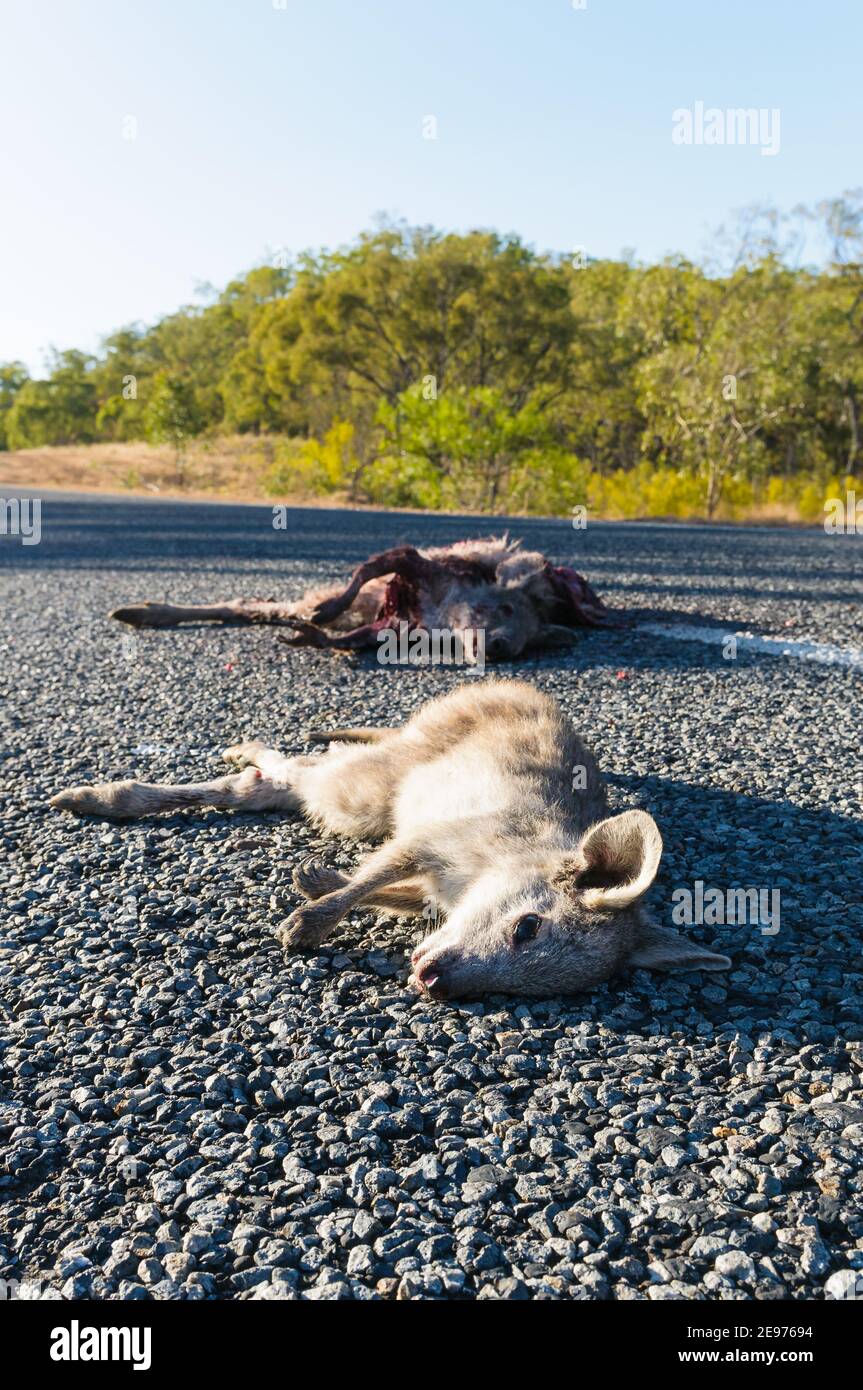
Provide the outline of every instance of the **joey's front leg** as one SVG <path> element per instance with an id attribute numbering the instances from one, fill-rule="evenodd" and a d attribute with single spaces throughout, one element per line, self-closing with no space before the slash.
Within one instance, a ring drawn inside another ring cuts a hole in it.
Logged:
<path id="1" fill-rule="evenodd" d="M 286 950 L 312 950 L 322 943 L 332 932 L 344 914 L 344 910 L 328 903 L 327 898 L 334 895 L 328 895 L 316 901 L 308 903 L 294 910 L 276 932 L 276 938 Z"/>
<path id="2" fill-rule="evenodd" d="M 434 562 L 429 561 L 411 546 L 400 546 L 372 557 L 356 569 L 348 586 L 341 592 L 321 602 L 310 616 L 315 625 L 326 625 L 350 607 L 364 585 L 373 579 L 393 572 L 416 582 L 435 570 Z"/>
<path id="3" fill-rule="evenodd" d="M 258 765 L 258 758 L 267 748 L 261 740 L 248 740 L 231 746 L 223 750 L 221 755 L 224 761 L 239 769 Z"/>
<path id="4" fill-rule="evenodd" d="M 276 932 L 277 939 L 288 949 L 313 949 L 329 936 L 342 917 L 366 900 L 372 898 L 377 890 L 396 882 L 421 868 L 413 848 L 390 842 L 371 854 L 352 877 L 342 885 L 295 910 Z"/>

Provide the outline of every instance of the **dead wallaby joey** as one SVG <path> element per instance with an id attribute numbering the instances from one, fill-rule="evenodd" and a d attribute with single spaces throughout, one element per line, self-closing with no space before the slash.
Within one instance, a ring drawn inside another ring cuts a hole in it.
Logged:
<path id="1" fill-rule="evenodd" d="M 335 836 L 383 842 L 348 876 L 317 861 L 297 866 L 293 883 L 306 900 L 277 930 L 286 949 L 318 949 L 348 912 L 363 906 L 429 916 L 438 924 L 413 953 L 413 986 L 434 999 L 496 993 L 543 996 L 588 990 L 624 968 L 723 970 L 731 961 L 680 934 L 652 926 L 641 903 L 656 875 L 662 851 L 661 835 L 652 817 L 641 809 L 610 815 L 597 762 L 555 702 L 526 682 L 469 679 L 452 693 L 426 703 L 402 729 L 331 730 L 316 737 L 329 745 L 322 755 L 286 756 L 255 741 L 236 744 L 222 755 L 235 771 L 214 781 L 172 786 L 127 781 L 69 789 L 53 797 L 52 806 L 75 814 L 127 819 L 191 807 L 299 813 Z"/>

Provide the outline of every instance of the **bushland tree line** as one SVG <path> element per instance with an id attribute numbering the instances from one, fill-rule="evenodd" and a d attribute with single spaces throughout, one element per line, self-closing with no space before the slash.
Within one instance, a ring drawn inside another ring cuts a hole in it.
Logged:
<path id="1" fill-rule="evenodd" d="M 384 223 L 345 249 L 277 258 L 151 326 L 131 325 L 110 335 L 98 357 L 72 349 L 54 353 L 44 379 L 31 378 L 19 362 L 0 366 L 0 449 L 143 439 L 172 441 L 179 457 L 195 435 L 263 434 L 273 441 L 265 488 L 274 495 L 340 494 L 351 500 L 431 508 L 564 513 L 579 502 L 610 514 L 720 514 L 761 502 L 792 503 L 803 517 L 820 514 L 825 496 L 861 471 L 863 388 L 863 190 L 784 216 L 762 209 L 749 212 L 722 266 L 676 258 L 654 265 L 537 253 L 517 238 L 480 230 L 462 235 Z M 805 232 L 817 225 L 830 248 L 819 268 L 796 264 Z"/>

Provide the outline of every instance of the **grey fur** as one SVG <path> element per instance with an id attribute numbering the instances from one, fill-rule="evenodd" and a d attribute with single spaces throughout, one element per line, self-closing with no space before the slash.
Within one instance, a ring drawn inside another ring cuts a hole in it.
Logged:
<path id="1" fill-rule="evenodd" d="M 330 834 L 383 841 L 349 878 L 316 863 L 299 867 L 294 883 L 309 899 L 278 930 L 287 949 L 317 948 L 350 910 L 365 904 L 412 912 L 432 904 L 445 920 L 414 952 L 414 985 L 435 997 L 480 995 L 493 992 L 546 996 L 591 988 L 624 967 L 726 969 L 729 959 L 649 922 L 640 903 L 656 874 L 662 850 L 660 832 L 650 815 L 638 809 L 609 817 L 605 790 L 595 758 L 553 700 L 523 681 L 468 681 L 449 695 L 425 704 L 401 730 L 351 730 L 360 746 L 336 741 L 320 756 L 286 757 L 252 740 L 225 750 L 224 759 L 242 771 L 206 784 L 170 787 L 124 782 L 66 790 L 51 800 L 58 809 L 121 818 L 204 805 L 235 809 L 300 811 Z M 528 914 L 542 919 L 534 939 L 519 945 L 513 936 L 518 922 Z M 584 789 L 572 791 L 572 771 L 583 768 Z"/>
<path id="2" fill-rule="evenodd" d="M 389 584 L 401 564 L 412 577 L 410 625 L 431 632 L 461 633 L 483 631 L 483 660 L 495 662 L 520 658 L 525 651 L 574 645 L 579 639 L 573 626 L 610 625 L 618 620 L 578 575 L 573 578 L 585 590 L 569 610 L 561 604 L 560 587 L 544 554 L 521 549 L 521 543 L 504 536 L 458 542 L 445 547 L 398 547 L 375 556 L 357 569 L 347 588 L 340 584 L 310 590 L 295 601 L 234 598 L 229 601 L 195 605 L 144 602 L 116 608 L 109 616 L 134 627 L 169 628 L 187 623 L 268 624 L 294 629 L 292 635 L 279 638 L 288 645 L 349 650 L 376 646 L 381 626 L 397 629 L 401 620 L 394 614 L 382 620 Z M 465 646 L 464 664 L 476 664 L 478 655 L 471 642 Z"/>

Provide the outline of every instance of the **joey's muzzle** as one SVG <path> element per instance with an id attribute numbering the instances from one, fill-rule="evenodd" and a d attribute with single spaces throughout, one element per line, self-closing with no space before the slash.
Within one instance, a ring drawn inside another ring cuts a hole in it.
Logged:
<path id="1" fill-rule="evenodd" d="M 453 991 L 454 968 L 457 960 L 455 953 L 450 951 L 437 954 L 429 954 L 424 947 L 420 946 L 412 953 L 413 980 L 419 990 L 433 1000 L 447 998 Z"/>

